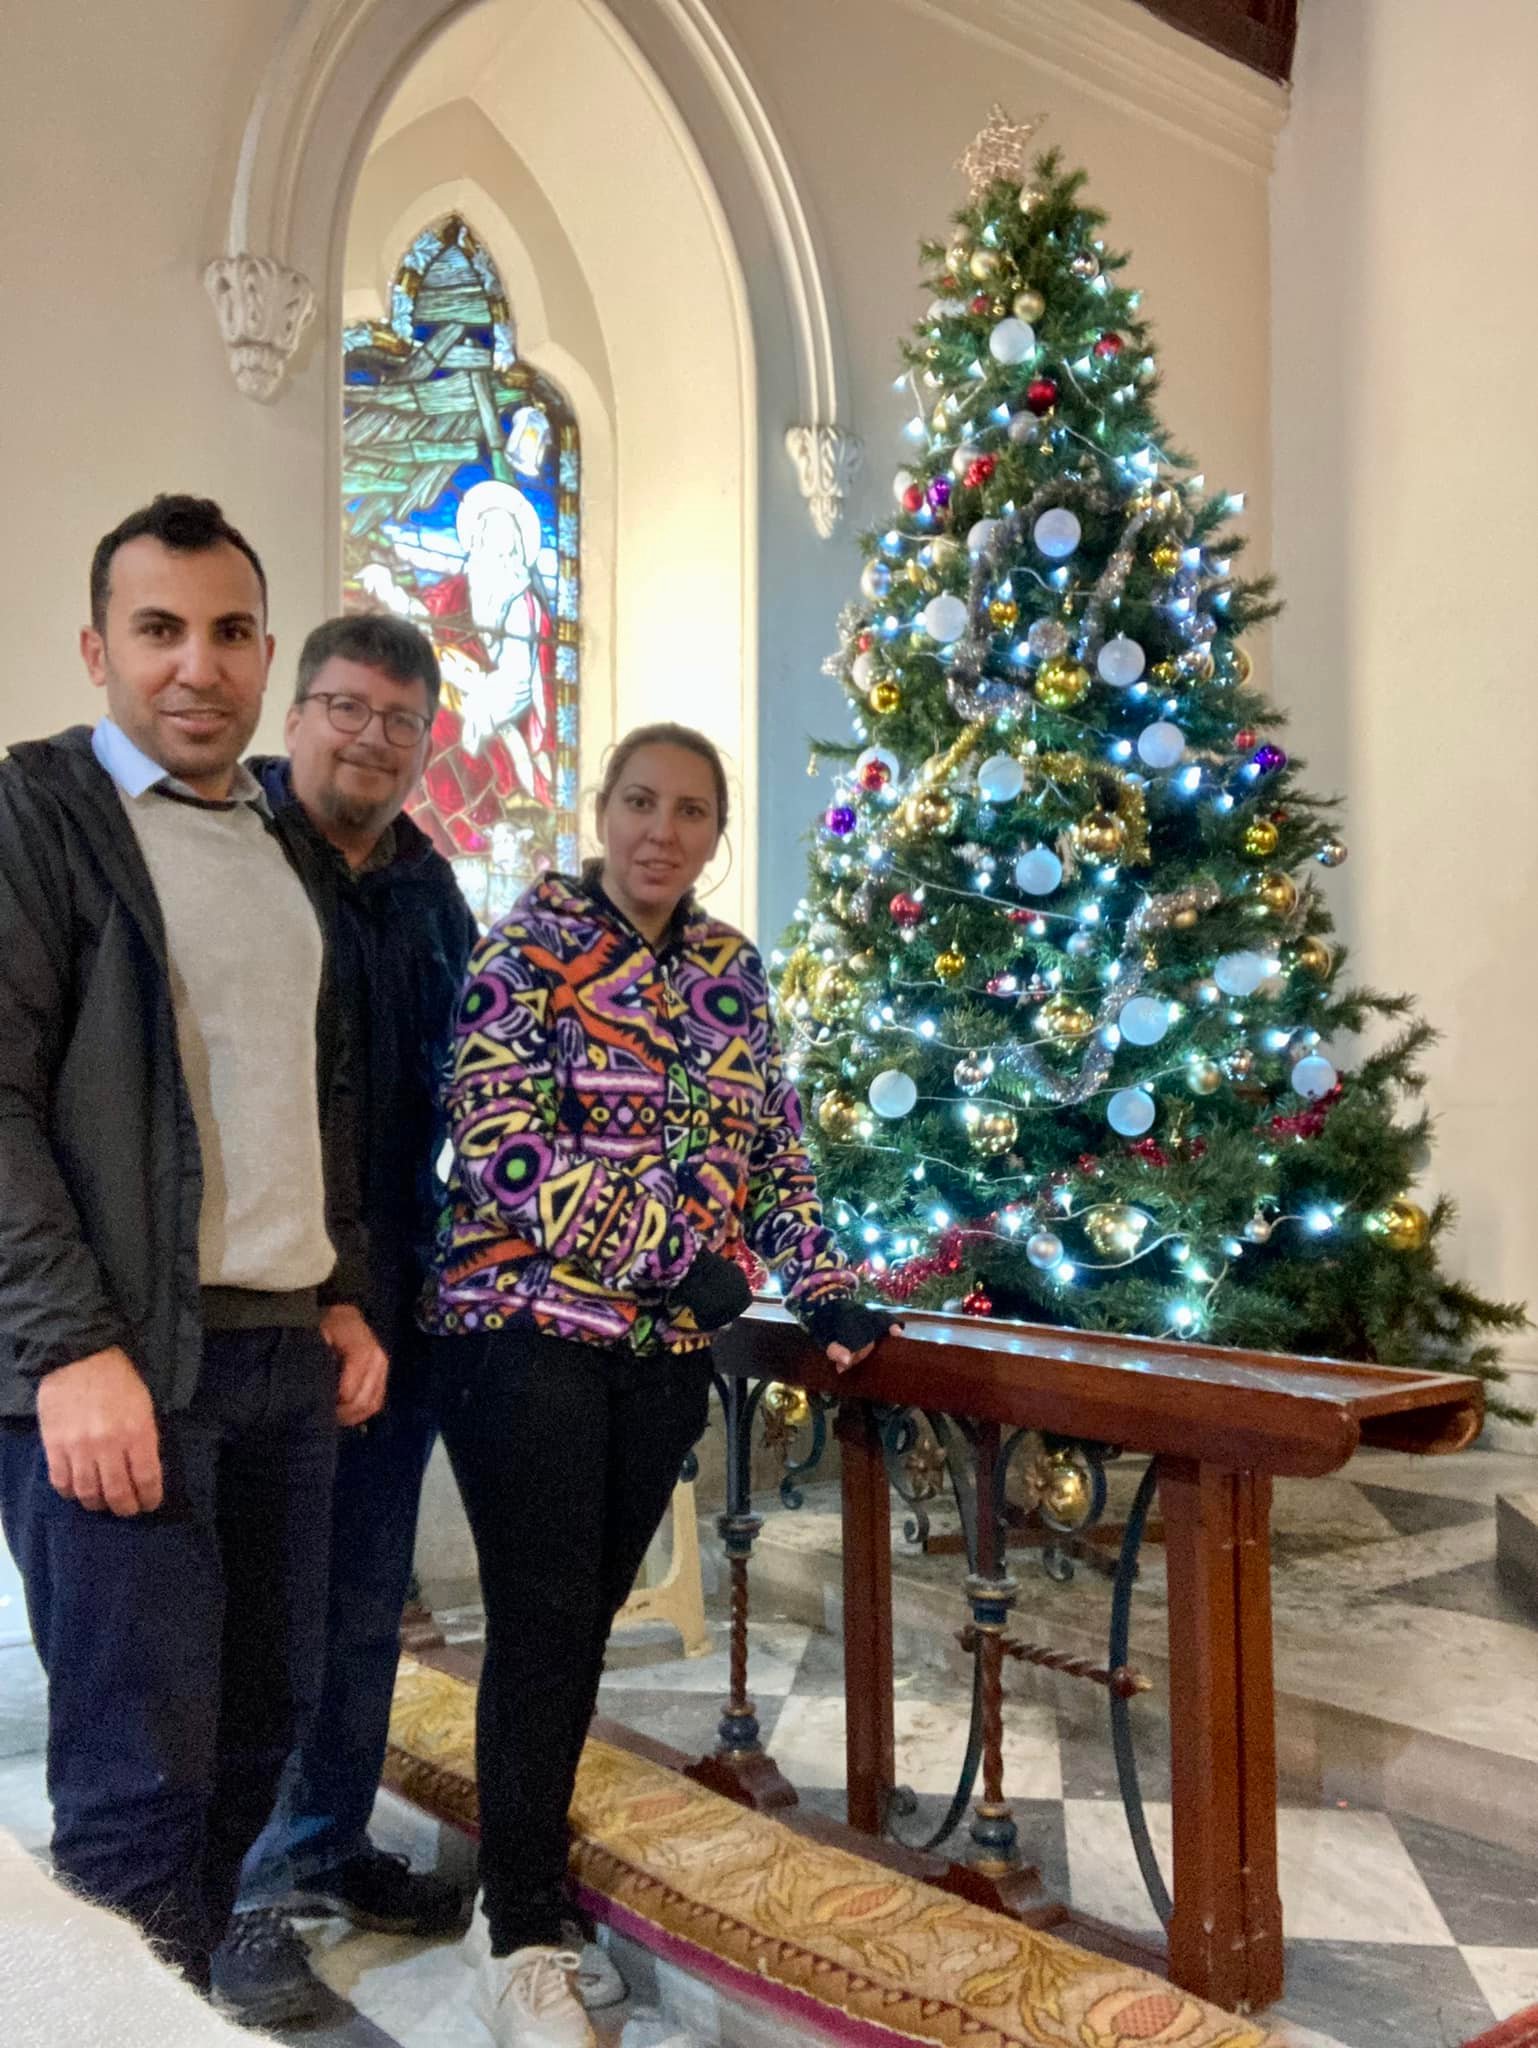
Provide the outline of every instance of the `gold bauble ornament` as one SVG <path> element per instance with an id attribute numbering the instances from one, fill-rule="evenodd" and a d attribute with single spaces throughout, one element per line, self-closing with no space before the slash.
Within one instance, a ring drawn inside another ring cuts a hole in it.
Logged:
<path id="1" fill-rule="evenodd" d="M 861 1117 L 861 1106 L 855 1097 L 843 1090 L 835 1090 L 822 1097 L 817 1112 L 819 1127 L 825 1135 L 835 1142 L 844 1142 L 855 1134 Z"/>
<path id="2" fill-rule="evenodd" d="M 988 608 L 990 624 L 997 630 L 1008 630 L 1016 624 L 1019 616 L 1019 606 L 1014 600 L 999 598 L 991 601 Z"/>
<path id="3" fill-rule="evenodd" d="M 1164 539 L 1157 542 L 1151 551 L 1150 559 L 1155 570 L 1162 576 L 1173 577 L 1181 567 L 1183 552 L 1179 544 L 1171 539 Z"/>
<path id="4" fill-rule="evenodd" d="M 1196 647 L 1188 650 L 1179 657 L 1178 665 L 1183 678 L 1194 681 L 1210 681 L 1215 674 L 1216 664 L 1210 650 L 1204 647 Z"/>
<path id="5" fill-rule="evenodd" d="M 1273 871 L 1261 877 L 1258 884 L 1258 893 L 1261 901 L 1270 912 L 1279 917 L 1289 916 L 1297 906 L 1299 891 L 1291 876 L 1283 871 Z"/>
<path id="6" fill-rule="evenodd" d="M 1035 1474 L 1041 1508 L 1052 1524 L 1069 1529 L 1077 1527 L 1088 1518 L 1091 1501 L 1090 1483 L 1087 1474 L 1070 1452 L 1051 1452 L 1040 1461 Z"/>
<path id="7" fill-rule="evenodd" d="M 1302 971 L 1321 981 L 1327 980 L 1332 972 L 1335 964 L 1333 949 L 1323 940 L 1310 934 L 1299 941 L 1294 955 L 1296 964 Z"/>
<path id="8" fill-rule="evenodd" d="M 822 968 L 811 990 L 812 1015 L 820 1022 L 829 1023 L 839 1020 L 859 998 L 858 981 L 847 967 L 836 962 Z"/>
<path id="9" fill-rule="evenodd" d="M 1072 837 L 1076 846 L 1087 858 L 1102 861 L 1110 860 L 1121 851 L 1125 838 L 1125 827 L 1122 820 L 1113 812 L 1098 808 L 1089 812 L 1072 827 Z"/>
<path id="10" fill-rule="evenodd" d="M 1150 683 L 1164 689 L 1172 689 L 1178 686 L 1181 680 L 1178 662 L 1167 658 L 1155 664 L 1150 673 Z"/>
<path id="11" fill-rule="evenodd" d="M 946 433 L 948 425 L 948 401 L 943 399 L 933 407 L 930 422 L 931 430 L 940 436 Z M 931 380 L 937 383 L 939 379 Z"/>
<path id="12" fill-rule="evenodd" d="M 949 535 L 940 535 L 930 543 L 929 551 L 934 567 L 938 570 L 944 570 L 964 557 L 965 552 L 960 541 Z"/>
<path id="13" fill-rule="evenodd" d="M 959 276 L 966 268 L 972 251 L 970 242 L 964 239 L 958 238 L 949 247 L 946 254 L 946 267 L 951 274 Z"/>
<path id="14" fill-rule="evenodd" d="M 1046 1001 L 1035 1014 L 1034 1027 L 1039 1035 L 1056 1039 L 1076 1040 L 1086 1035 L 1093 1027 L 1093 1017 L 1089 1011 L 1076 1003 L 1069 996 L 1060 994 Z"/>
<path id="15" fill-rule="evenodd" d="M 1427 1212 L 1414 1202 L 1402 1197 L 1391 1201 L 1367 1219 L 1368 1228 L 1394 1251 L 1405 1253 L 1417 1251 L 1423 1248 L 1429 1240 L 1430 1222 Z"/>
<path id="16" fill-rule="evenodd" d="M 1175 911 L 1170 920 L 1173 927 L 1180 929 L 1189 929 L 1194 927 L 1199 919 L 1199 912 L 1193 907 L 1187 906 Z"/>
<path id="17" fill-rule="evenodd" d="M 954 802 L 941 792 L 933 790 L 920 790 L 913 795 L 904 807 L 910 813 L 914 828 L 921 833 L 931 833 L 946 830 L 954 815 Z"/>
<path id="18" fill-rule="evenodd" d="M 1247 857 L 1258 860 L 1268 859 L 1275 851 L 1280 838 L 1277 828 L 1270 820 L 1256 819 L 1246 829 L 1243 836 L 1243 850 Z"/>
<path id="19" fill-rule="evenodd" d="M 1119 1203 L 1101 1205 L 1090 1210 L 1084 1218 L 1085 1233 L 1096 1252 L 1103 1257 L 1130 1258 L 1136 1253 L 1151 1221 L 1147 1213 L 1133 1205 Z"/>
<path id="20" fill-rule="evenodd" d="M 1213 1094 L 1221 1086 L 1223 1077 L 1220 1067 L 1208 1058 L 1189 1061 L 1186 1074 L 1187 1084 L 1193 1094 L 1199 1097 Z"/>
<path id="21" fill-rule="evenodd" d="M 1136 489 L 1127 500 L 1127 509 L 1130 514 L 1146 514 L 1152 511 L 1155 501 L 1155 488 L 1152 482 L 1145 482 Z"/>
<path id="22" fill-rule="evenodd" d="M 784 1429 L 793 1431 L 804 1427 L 811 1419 L 812 1410 L 809 1396 L 803 1388 L 779 1382 L 772 1382 L 765 1388 L 761 1401 L 762 1411 Z"/>
<path id="23" fill-rule="evenodd" d="M 1021 213 L 1027 215 L 1036 211 L 1046 203 L 1047 195 L 1044 189 L 1034 186 L 1024 186 L 1020 191 L 1017 204 Z"/>
<path id="24" fill-rule="evenodd" d="M 1016 317 L 1029 324 L 1033 324 L 1041 318 L 1046 309 L 1046 302 L 1042 294 L 1034 288 L 1026 287 L 1015 294 L 1011 310 Z"/>
<path id="25" fill-rule="evenodd" d="M 882 679 L 872 686 L 868 700 L 873 711 L 884 716 L 894 712 L 901 706 L 902 694 L 898 685 L 889 679 Z"/>
<path id="26" fill-rule="evenodd" d="M 981 247 L 971 254 L 968 267 L 973 278 L 979 282 L 986 282 L 999 274 L 1004 261 L 996 250 Z"/>
<path id="27" fill-rule="evenodd" d="M 980 1115 L 970 1127 L 970 1140 L 976 1150 L 986 1156 L 999 1156 L 1012 1148 L 1018 1138 L 1018 1122 L 1013 1112 L 1006 1110 L 993 1110 Z"/>
<path id="28" fill-rule="evenodd" d="M 1080 702 L 1090 688 L 1091 679 L 1088 670 L 1067 654 L 1044 661 L 1037 671 L 1033 686 L 1037 700 L 1050 709 L 1065 710 Z"/>
<path id="29" fill-rule="evenodd" d="M 1253 672 L 1253 660 L 1248 650 L 1236 646 L 1229 649 L 1228 660 L 1234 681 L 1241 686 L 1249 682 Z"/>
<path id="30" fill-rule="evenodd" d="M 935 961 L 935 973 L 941 981 L 951 985 L 959 980 L 965 972 L 967 963 L 965 955 L 953 946 L 939 953 Z"/>

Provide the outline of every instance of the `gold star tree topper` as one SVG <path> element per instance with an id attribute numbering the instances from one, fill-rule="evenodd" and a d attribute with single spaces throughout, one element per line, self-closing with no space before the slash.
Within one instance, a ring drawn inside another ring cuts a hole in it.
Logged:
<path id="1" fill-rule="evenodd" d="M 1020 124 L 1012 123 L 1002 103 L 995 102 L 986 124 L 959 159 L 956 166 L 967 178 L 973 201 L 979 200 L 992 183 L 1002 179 L 1018 183 L 1023 180 L 1030 142 L 1043 117 Z"/>

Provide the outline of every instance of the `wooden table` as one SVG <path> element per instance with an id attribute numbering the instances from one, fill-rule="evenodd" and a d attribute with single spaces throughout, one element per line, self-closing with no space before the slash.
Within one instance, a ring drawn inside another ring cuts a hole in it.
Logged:
<path id="1" fill-rule="evenodd" d="M 1484 1408 L 1481 1383 L 1466 1377 L 913 1312 L 854 1373 L 838 1375 L 780 1306 L 763 1301 L 717 1343 L 716 1362 L 725 1384 L 778 1381 L 837 1399 L 842 1468 L 848 1810 L 851 1826 L 879 1834 L 894 1781 L 889 1482 L 877 1424 L 882 1405 L 973 1420 L 981 1459 L 997 1448 L 999 1427 L 1026 1427 L 1154 1456 L 1168 1570 L 1173 1875 L 1166 1966 L 1176 1984 L 1229 2009 L 1260 2009 L 1282 1994 L 1282 1925 L 1277 1883 L 1275 1750 L 1269 1532 L 1272 1478 L 1333 1473 L 1363 1444 L 1428 1455 L 1463 1449 L 1478 1433 Z M 992 1516 L 980 1514 L 978 1562 L 968 1583 L 995 1723 L 1001 1702 L 1002 1641 L 1011 1591 Z M 734 1559 L 734 1660 L 745 1661 L 746 1558 L 757 1523 L 738 1500 Z M 1008 1857 L 974 1853 L 970 1870 L 955 1871 L 959 1890 L 986 1878 L 1010 1905 Z M 757 1799 L 772 1776 L 767 1757 L 742 1751 L 739 1715 L 736 1754 L 745 1796 Z M 1008 1821 L 996 1770 L 985 1765 L 981 1841 L 986 1849 L 990 1805 Z"/>

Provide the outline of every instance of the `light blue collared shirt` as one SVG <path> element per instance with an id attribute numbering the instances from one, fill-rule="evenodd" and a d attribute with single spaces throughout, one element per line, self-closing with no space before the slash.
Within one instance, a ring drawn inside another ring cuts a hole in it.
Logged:
<path id="1" fill-rule="evenodd" d="M 139 748 L 108 715 L 96 724 L 92 736 L 92 748 L 95 758 L 127 797 L 139 798 L 161 784 L 194 801 L 206 801 Z M 227 802 L 250 802 L 265 812 L 267 806 L 261 786 L 244 764 L 237 763 Z"/>

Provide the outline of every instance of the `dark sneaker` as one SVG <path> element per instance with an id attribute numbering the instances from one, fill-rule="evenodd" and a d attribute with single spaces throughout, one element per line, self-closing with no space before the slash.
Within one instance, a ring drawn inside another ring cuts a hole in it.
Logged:
<path id="1" fill-rule="evenodd" d="M 340 2002 L 312 1971 L 306 1947 L 278 1908 L 260 1908 L 234 1914 L 225 1938 L 212 1957 L 212 1994 L 215 2003 L 232 2018 L 255 2027 L 268 2027 L 330 2017 L 337 2011 Z"/>
<path id="2" fill-rule="evenodd" d="M 357 1928 L 376 1932 L 430 1936 L 461 1933 L 470 1917 L 471 1900 L 456 1884 L 435 1874 L 412 1872 L 407 1858 L 370 1847 L 365 1853 L 293 1886 L 287 1901 L 290 1912 L 340 1915 Z"/>

